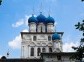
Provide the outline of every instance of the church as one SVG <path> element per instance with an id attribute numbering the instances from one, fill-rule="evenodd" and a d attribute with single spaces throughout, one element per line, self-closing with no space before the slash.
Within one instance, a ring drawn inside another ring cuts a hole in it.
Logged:
<path id="1" fill-rule="evenodd" d="M 41 59 L 45 60 L 42 62 L 62 62 L 60 61 L 64 62 L 68 62 L 73 61 L 69 58 L 75 53 L 71 52 L 63 52 L 62 45 L 63 47 L 62 37 L 64 32 L 57 32 L 55 29 L 55 22 L 54 18 L 50 15 L 49 14 L 46 18 L 41 11 L 37 17 L 33 16 L 35 15 L 33 13 L 32 15 L 28 20 L 29 32 L 21 32 L 21 36 L 22 40 L 21 45 L 21 58 L 23 59 L 27 58 L 25 59 Z"/>
<path id="2" fill-rule="evenodd" d="M 32 16 L 28 19 L 29 31 L 30 32 L 21 32 L 22 41 L 21 46 L 21 57 L 24 58 L 39 58 L 41 53 L 46 52 L 46 53 L 53 52 L 62 52 L 62 38 L 63 32 L 55 32 L 55 26 L 54 25 L 55 21 L 50 15 L 47 17 L 45 17 L 42 13 L 42 12 L 36 17 L 35 18 L 33 13 Z"/>
<path id="3" fill-rule="evenodd" d="M 55 29 L 55 22 L 54 18 L 50 15 L 49 15 L 46 17 L 41 11 L 37 17 L 33 16 L 35 15 L 33 13 L 31 17 L 29 17 L 28 22 L 29 30 L 28 28 L 29 32 L 21 32 L 21 40 L 22 38 L 21 45 L 21 58 L 17 59 L 19 58 L 12 58 L 14 59 L 2 57 L 2 59 L 0 59 L 0 62 L 76 62 L 76 59 L 71 59 L 71 55 L 72 56 L 76 53 L 74 52 L 63 52 L 62 45 L 63 47 L 62 35 L 63 37 L 64 32 L 57 32 Z"/>

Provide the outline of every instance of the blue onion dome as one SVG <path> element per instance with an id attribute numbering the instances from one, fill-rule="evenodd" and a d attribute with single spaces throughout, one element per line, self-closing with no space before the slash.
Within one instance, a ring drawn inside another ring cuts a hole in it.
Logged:
<path id="1" fill-rule="evenodd" d="M 60 40 L 61 39 L 59 34 L 55 33 L 52 35 L 52 40 Z"/>
<path id="2" fill-rule="evenodd" d="M 37 21 L 36 17 L 34 17 L 33 13 L 32 16 L 28 19 L 28 23 L 34 22 L 37 23 Z"/>
<path id="3" fill-rule="evenodd" d="M 42 13 L 41 11 L 40 15 L 37 16 L 38 23 L 46 23 L 46 18 Z"/>
<path id="4" fill-rule="evenodd" d="M 47 19 L 46 20 L 47 23 L 54 23 L 55 22 L 53 18 L 49 15 Z"/>

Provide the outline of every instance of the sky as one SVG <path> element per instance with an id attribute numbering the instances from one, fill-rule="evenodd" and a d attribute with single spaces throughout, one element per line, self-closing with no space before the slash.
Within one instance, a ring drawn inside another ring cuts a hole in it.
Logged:
<path id="1" fill-rule="evenodd" d="M 49 14 L 53 17 L 56 23 L 55 26 L 56 31 L 59 32 L 64 32 L 64 34 L 62 38 L 63 42 L 63 51 L 66 52 L 70 52 L 75 51 L 70 47 L 74 46 L 78 46 L 79 44 L 80 39 L 82 36 L 82 32 L 79 32 L 79 30 L 76 30 L 74 25 L 78 23 L 78 22 L 82 22 L 82 21 L 84 18 L 84 2 L 81 2 L 81 0 L 3 0 L 2 3 L 2 5 L 0 5 L 0 57 L 2 56 L 6 56 L 7 52 L 9 52 L 9 57 L 12 58 L 20 58 L 21 56 L 21 39 L 20 32 L 28 32 L 28 19 L 33 13 L 36 17 L 37 16 L 41 13 L 40 12 L 47 17 L 48 17 Z"/>

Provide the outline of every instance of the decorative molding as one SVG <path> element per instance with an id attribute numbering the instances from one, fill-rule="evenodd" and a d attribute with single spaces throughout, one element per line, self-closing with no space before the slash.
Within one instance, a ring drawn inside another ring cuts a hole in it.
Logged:
<path id="1" fill-rule="evenodd" d="M 48 43 L 48 46 L 52 46 L 52 43 Z"/>
<path id="2" fill-rule="evenodd" d="M 33 41 L 32 43 L 31 41 L 30 46 L 36 46 L 36 45 Z"/>

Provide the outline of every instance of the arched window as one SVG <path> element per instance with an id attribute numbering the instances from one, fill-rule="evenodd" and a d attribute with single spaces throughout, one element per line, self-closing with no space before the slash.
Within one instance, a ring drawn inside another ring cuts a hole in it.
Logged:
<path id="1" fill-rule="evenodd" d="M 39 47 L 37 50 L 37 54 L 39 57 L 41 50 Z"/>
<path id="2" fill-rule="evenodd" d="M 36 36 L 33 36 L 33 41 L 36 41 Z"/>
<path id="3" fill-rule="evenodd" d="M 34 48 L 32 46 L 31 51 L 31 56 L 34 56 Z"/>
<path id="4" fill-rule="evenodd" d="M 48 41 L 51 41 L 51 36 L 48 36 Z"/>
<path id="5" fill-rule="evenodd" d="M 42 48 L 42 52 L 46 52 L 46 49 L 44 48 Z"/>
<path id="6" fill-rule="evenodd" d="M 50 46 L 49 51 L 50 52 L 52 52 L 52 48 Z"/>

